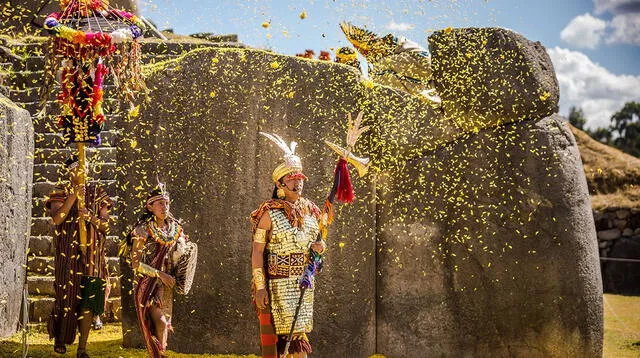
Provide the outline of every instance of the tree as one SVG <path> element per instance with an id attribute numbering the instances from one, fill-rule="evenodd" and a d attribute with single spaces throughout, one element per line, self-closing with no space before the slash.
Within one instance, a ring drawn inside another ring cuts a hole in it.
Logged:
<path id="1" fill-rule="evenodd" d="M 612 139 L 612 133 L 610 127 L 601 127 L 592 131 L 588 130 L 587 131 L 587 132 L 592 138 L 601 142 L 605 144 L 609 144 L 610 146 Z"/>
<path id="2" fill-rule="evenodd" d="M 584 117 L 584 113 L 582 109 L 574 106 L 570 108 L 568 120 L 575 127 L 581 130 L 584 130 L 584 126 L 586 123 L 586 118 Z"/>
<path id="3" fill-rule="evenodd" d="M 615 113 L 611 118 L 612 125 L 611 126 L 612 131 L 617 132 L 617 136 L 613 143 L 619 149 L 629 154 L 636 156 L 640 156 L 640 102 L 626 102 L 622 109 Z"/>

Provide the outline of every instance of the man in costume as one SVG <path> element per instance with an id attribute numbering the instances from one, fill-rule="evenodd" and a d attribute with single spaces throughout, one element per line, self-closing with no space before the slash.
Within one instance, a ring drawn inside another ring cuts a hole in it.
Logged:
<path id="1" fill-rule="evenodd" d="M 155 358 L 164 357 L 167 346 L 168 332 L 172 330 L 171 322 L 174 285 L 178 293 L 186 294 L 189 290 L 195 269 L 197 250 L 195 243 L 189 242 L 179 221 L 174 218 L 169 211 L 170 205 L 170 198 L 163 184 L 159 184 L 150 194 L 147 199 L 144 213 L 137 222 L 131 236 L 131 263 L 133 268 L 138 274 L 139 278 L 135 291 L 135 298 L 138 321 L 143 335 L 149 356 Z M 182 262 L 188 262 L 187 287 L 185 287 Z"/>
<path id="2" fill-rule="evenodd" d="M 74 343 L 77 328 L 80 332 L 77 357 L 87 358 L 86 345 L 93 317 L 102 313 L 104 309 L 105 289 L 107 284 L 108 276 L 104 245 L 109 229 L 109 210 L 112 206 L 113 202 L 100 186 L 90 183 L 85 186 L 81 184 L 78 158 L 74 156 L 65 162 L 69 175 L 69 185 L 55 187 L 45 204 L 53 223 L 56 227 L 54 237 L 55 250 L 54 273 L 55 303 L 48 322 L 48 331 L 51 339 L 55 339 L 54 351 L 63 355 L 66 351 L 66 345 Z M 87 248 L 81 248 L 79 237 L 79 220 L 84 220 L 87 224 Z M 78 208 L 78 200 L 85 200 L 85 208 Z"/>
<path id="3" fill-rule="evenodd" d="M 287 338 L 291 331 L 295 313 L 301 291 L 299 282 L 310 254 L 309 249 L 321 254 L 327 246 L 323 240 L 318 241 L 320 211 L 314 203 L 302 197 L 304 182 L 307 178 L 302 172 L 301 158 L 294 154 L 296 143 L 292 142 L 290 147 L 279 136 L 261 133 L 277 144 L 285 153 L 284 162 L 277 166 L 271 175 L 274 185 L 272 199 L 262 203 L 258 209 L 251 213 L 250 220 L 253 225 L 252 264 L 254 300 L 258 311 L 260 325 L 262 357 L 277 357 L 281 354 L 290 357 L 305 357 L 313 350 L 306 334 L 312 330 L 314 293 L 313 288 L 305 290 L 293 332 L 292 340 L 288 352 L 284 353 Z"/>

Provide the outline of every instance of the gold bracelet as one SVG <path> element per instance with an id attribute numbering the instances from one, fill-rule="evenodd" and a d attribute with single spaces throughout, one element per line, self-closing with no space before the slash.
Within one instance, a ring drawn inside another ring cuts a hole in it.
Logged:
<path id="1" fill-rule="evenodd" d="M 137 271 L 142 274 L 151 277 L 159 278 L 159 270 L 154 268 L 151 266 L 144 263 L 140 263 Z"/>
<path id="2" fill-rule="evenodd" d="M 253 280 L 257 290 L 265 289 L 266 287 L 266 281 L 264 273 L 264 270 L 261 268 L 257 268 L 253 269 Z"/>
<path id="3" fill-rule="evenodd" d="M 262 244 L 266 244 L 266 231 L 265 229 L 257 228 L 254 233 L 253 237 L 253 241 L 256 243 Z"/>

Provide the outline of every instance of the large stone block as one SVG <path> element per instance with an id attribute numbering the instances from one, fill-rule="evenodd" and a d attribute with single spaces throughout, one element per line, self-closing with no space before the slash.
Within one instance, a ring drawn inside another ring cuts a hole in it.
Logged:
<path id="1" fill-rule="evenodd" d="M 378 189 L 378 310 L 377 352 L 391 357 L 474 356 L 529 356 L 533 357 L 566 356 L 594 357 L 602 355 L 602 293 L 596 236 L 586 183 L 577 147 L 573 136 L 556 115 L 539 121 L 526 121 L 480 132 L 408 163 L 404 170 L 384 173 Z"/>
<path id="2" fill-rule="evenodd" d="M 22 109 L 5 97 L 0 94 L 0 337 L 8 336 L 16 332 L 20 313 L 23 287 L 26 282 L 26 258 L 31 220 L 32 195 L 31 190 L 33 171 L 33 153 L 34 149 L 33 126 L 29 113 Z"/>
<path id="3" fill-rule="evenodd" d="M 182 59 L 153 68 L 147 83 L 152 90 L 149 104 L 141 107 L 140 118 L 124 125 L 118 160 L 122 164 L 120 181 L 134 184 L 125 186 L 123 197 L 141 199 L 128 201 L 121 216 L 132 222 L 156 176 L 167 183 L 172 196 L 172 212 L 185 221 L 185 231 L 199 246 L 197 275 L 191 292 L 185 297 L 176 297 L 173 321 L 175 329 L 169 347 L 181 352 L 255 353 L 259 351 L 258 322 L 251 302 L 250 287 L 251 268 L 250 263 L 251 241 L 248 215 L 272 194 L 271 170 L 280 162 L 282 153 L 271 142 L 259 135 L 259 131 L 276 132 L 288 140 L 296 140 L 309 181 L 305 186 L 305 195 L 321 206 L 331 186 L 336 157 L 323 143 L 323 138 L 338 142 L 343 140 L 347 112 L 357 113 L 362 92 L 369 89 L 361 85 L 359 74 L 345 66 L 284 56 L 256 50 L 237 50 L 206 49 L 191 52 Z M 325 266 L 317 281 L 315 325 L 310 336 L 317 356 L 341 356 L 366 357 L 375 352 L 375 211 L 373 183 L 368 179 L 360 179 L 353 177 L 357 198 L 353 205 L 336 207 L 337 222 L 330 228 Z M 135 317 L 123 282 L 123 322 L 125 332 L 134 331 Z M 131 345 L 137 344 L 132 333 Z"/>
<path id="4" fill-rule="evenodd" d="M 525 119 L 540 119 L 558 112 L 559 88 L 551 60 L 540 42 L 533 42 L 514 32 L 503 28 L 457 28 L 437 31 L 429 37 L 429 48 L 432 56 L 433 78 L 442 99 L 445 116 L 450 119 L 463 131 L 476 132 L 480 129 Z"/>
<path id="5" fill-rule="evenodd" d="M 495 73 L 495 84 L 523 92 L 524 99 L 540 104 L 542 111 L 523 113 L 520 105 L 480 118 L 463 106 L 464 111 L 448 111 L 455 103 L 441 87 L 445 101 L 444 114 L 404 92 L 363 80 L 355 70 L 343 65 L 284 56 L 259 50 L 210 48 L 194 50 L 181 58 L 147 67 L 150 101 L 140 108 L 140 118 L 124 122 L 118 150 L 119 176 L 127 203 L 118 204 L 123 218 L 132 224 L 157 176 L 168 184 L 173 199 L 172 211 L 185 221 L 185 230 L 200 246 L 198 273 L 191 294 L 176 298 L 173 321 L 176 331 L 169 346 L 181 352 L 250 353 L 258 352 L 258 327 L 250 301 L 250 244 L 248 214 L 271 195 L 270 173 L 282 153 L 259 135 L 258 131 L 277 132 L 289 140 L 296 139 L 309 180 L 304 195 L 321 204 L 330 187 L 335 157 L 322 144 L 323 139 L 340 142 L 345 132 L 344 114 L 363 110 L 372 129 L 355 151 L 374 159 L 374 176 L 354 180 L 358 198 L 354 205 L 338 207 L 338 219 L 330 231 L 326 266 L 318 281 L 315 330 L 310 334 L 317 357 L 365 357 L 377 351 L 388 356 L 532 355 L 589 356 L 601 354 L 602 334 L 601 290 L 595 233 L 582 167 L 573 137 L 555 116 L 537 121 L 558 105 L 552 68 L 536 69 L 531 52 L 513 59 L 517 70 L 531 65 L 534 80 L 527 78 L 521 89 Z M 123 285 L 123 322 L 126 346 L 137 345 L 135 314 L 126 281 Z M 521 46 L 500 38 L 495 30 L 483 30 L 492 35 L 489 48 L 519 49 L 504 54 L 523 54 Z M 546 101 L 530 90 L 531 81 L 545 83 Z M 469 107 L 480 115 L 498 102 L 487 102 Z M 514 94 L 499 101 L 519 103 Z"/>

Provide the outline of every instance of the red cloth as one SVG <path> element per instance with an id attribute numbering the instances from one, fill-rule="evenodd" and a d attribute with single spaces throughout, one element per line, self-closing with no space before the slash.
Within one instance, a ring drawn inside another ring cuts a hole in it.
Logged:
<path id="1" fill-rule="evenodd" d="M 158 279 L 146 276 L 143 276 L 139 281 L 135 291 L 135 298 L 138 321 L 143 335 L 149 357 L 158 358 L 162 357 L 163 350 L 158 339 L 153 334 L 153 322 L 150 316 L 150 310 L 153 305 L 162 307 L 162 301 L 157 293 L 158 285 L 162 284 Z M 157 245 L 157 249 L 153 260 L 150 265 L 156 269 L 160 269 L 170 247 L 170 245 Z"/>

